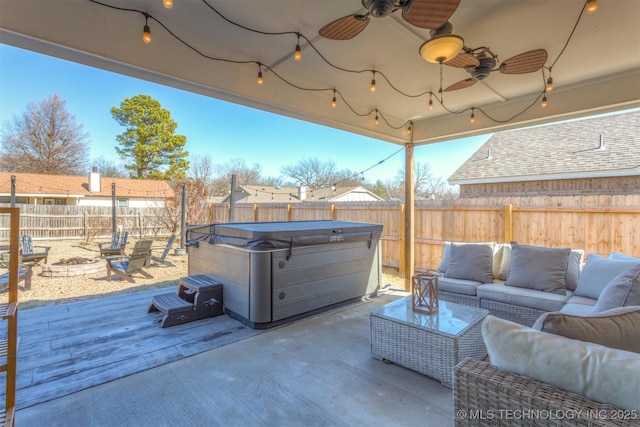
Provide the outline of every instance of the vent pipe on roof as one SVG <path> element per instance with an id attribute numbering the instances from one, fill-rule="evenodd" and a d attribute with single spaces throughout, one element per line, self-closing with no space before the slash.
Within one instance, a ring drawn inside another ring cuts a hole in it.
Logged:
<path id="1" fill-rule="evenodd" d="M 89 180 L 89 191 L 93 193 L 99 193 L 101 190 L 101 182 L 100 175 L 98 172 L 97 167 L 94 166 L 91 173 L 89 173 L 88 182 Z"/>
<path id="2" fill-rule="evenodd" d="M 604 138 L 602 134 L 601 134 L 599 138 L 599 145 L 597 149 L 598 150 L 606 150 L 606 147 L 604 143 Z"/>

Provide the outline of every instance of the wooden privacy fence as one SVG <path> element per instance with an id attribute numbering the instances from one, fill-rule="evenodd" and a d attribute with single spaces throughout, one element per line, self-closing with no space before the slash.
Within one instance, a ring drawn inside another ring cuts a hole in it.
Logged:
<path id="1" fill-rule="evenodd" d="M 107 238 L 111 236 L 112 226 L 112 207 L 101 207 L 62 205 L 18 205 L 20 209 L 20 230 L 24 233 L 31 234 L 35 240 L 85 239 L 89 236 L 101 238 Z M 116 224 L 126 230 L 134 237 L 145 237 L 168 236 L 172 234 L 161 219 L 164 214 L 162 208 L 116 208 Z M 9 231 L 9 217 L 4 215 L 0 219 L 0 241 L 8 241 Z M 10 206 L 3 203 L 1 206 Z"/>
<path id="2" fill-rule="evenodd" d="M 502 242 L 516 241 L 522 244 L 552 247 L 569 247 L 606 256 L 613 251 L 622 252 L 631 256 L 640 257 L 640 196 L 595 196 L 471 199 L 417 202 L 415 209 L 415 264 L 417 272 L 436 267 L 440 264 L 444 241 L 475 242 L 491 241 Z M 404 271 L 404 205 L 383 202 L 331 204 L 313 202 L 290 204 L 236 204 L 234 213 L 236 222 L 316 220 L 338 220 L 379 223 L 385 225 L 381 242 L 383 265 Z M 228 221 L 229 204 L 210 204 L 209 209 L 211 223 L 223 223 Z"/>

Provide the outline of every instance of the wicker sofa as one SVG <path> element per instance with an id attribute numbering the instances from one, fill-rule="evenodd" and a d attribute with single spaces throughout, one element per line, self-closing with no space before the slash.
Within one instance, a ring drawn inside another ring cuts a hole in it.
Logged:
<path id="1" fill-rule="evenodd" d="M 509 427 L 518 425 L 535 426 L 595 426 L 637 426 L 640 421 L 631 419 L 631 414 L 612 405 L 600 403 L 582 396 L 534 379 L 503 370 L 486 362 L 468 358 L 454 367 L 454 386 L 453 391 L 454 403 L 455 425 L 460 427 L 473 426 L 502 426 Z M 618 419 L 606 418 L 601 414 L 621 414 Z M 538 419 L 532 420 L 515 418 L 524 418 L 525 413 L 529 419 L 539 414 Z M 508 412 L 521 409 L 522 413 Z M 560 419 L 565 414 L 572 414 Z M 623 419 L 626 413 L 628 419 Z M 541 419 L 548 415 L 547 419 Z"/>
<path id="2" fill-rule="evenodd" d="M 439 275 L 439 299 L 487 309 L 495 316 L 524 325 L 531 326 L 543 313 L 558 311 L 573 314 L 586 314 L 592 312 L 600 294 L 608 282 L 639 259 L 613 252 L 609 259 L 595 255 L 584 264 L 584 250 L 548 248 L 513 244 L 445 242 L 441 265 L 427 274 Z M 454 268 L 456 259 L 451 257 L 464 248 L 477 247 L 476 252 L 482 251 L 482 255 L 458 256 L 458 268 Z M 565 264 L 557 262 L 560 257 L 565 257 Z M 521 282 L 514 285 L 508 282 L 512 279 Z M 554 280 L 559 283 L 553 286 L 547 286 Z M 562 270 L 561 277 L 557 274 Z"/>
<path id="3" fill-rule="evenodd" d="M 588 316 L 579 316 L 560 313 L 547 313 L 531 328 L 489 315 L 482 326 L 482 335 L 489 355 L 490 363 L 468 358 L 454 367 L 454 415 L 457 426 L 507 426 L 520 425 L 551 426 L 625 426 L 640 425 L 640 309 L 640 305 L 612 309 Z M 635 268 L 635 279 L 640 281 L 640 268 Z"/>

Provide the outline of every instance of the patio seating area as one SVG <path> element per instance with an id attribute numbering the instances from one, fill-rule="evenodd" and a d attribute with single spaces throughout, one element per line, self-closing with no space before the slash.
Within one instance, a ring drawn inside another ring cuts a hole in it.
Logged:
<path id="1" fill-rule="evenodd" d="M 159 314 L 146 314 L 146 307 L 151 296 L 164 290 L 156 290 L 24 311 L 21 315 L 21 351 L 18 365 L 17 424 L 34 426 L 103 425 L 141 426 L 174 425 L 395 425 L 452 425 L 452 391 L 435 380 L 408 369 L 376 359 L 370 354 L 370 311 L 408 294 L 391 290 L 378 297 L 341 306 L 302 320 L 264 331 L 250 329 L 225 315 L 167 328 L 158 327 Z"/>

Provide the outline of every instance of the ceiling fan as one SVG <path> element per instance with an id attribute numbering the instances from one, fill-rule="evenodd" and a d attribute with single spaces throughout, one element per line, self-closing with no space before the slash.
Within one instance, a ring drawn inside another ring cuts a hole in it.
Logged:
<path id="1" fill-rule="evenodd" d="M 548 55 L 546 49 L 535 49 L 514 56 L 500 63 L 497 56 L 487 47 L 470 48 L 462 45 L 462 52 L 458 53 L 450 59 L 442 62 L 445 65 L 460 68 L 464 68 L 472 77 L 460 81 L 444 89 L 445 93 L 469 87 L 486 78 L 494 71 L 499 71 L 504 74 L 522 74 L 534 72 L 540 70 L 546 62 Z M 452 29 L 452 25 L 448 22 L 436 30 L 431 30 L 432 39 L 436 39 L 444 37 L 450 37 L 458 39 L 457 43 L 461 43 L 462 39 L 458 36 L 450 36 Z M 421 47 L 421 55 L 423 48 L 428 42 Z"/>
<path id="2" fill-rule="evenodd" d="M 402 18 L 414 26 L 427 29 L 437 29 L 447 22 L 457 8 L 460 0 L 361 0 L 362 6 L 369 11 L 365 14 L 353 14 L 338 19 L 326 25 L 318 31 L 322 37 L 335 40 L 348 40 L 359 34 L 370 23 L 370 17 L 380 18 L 385 17 L 398 10 L 402 10 Z"/>

